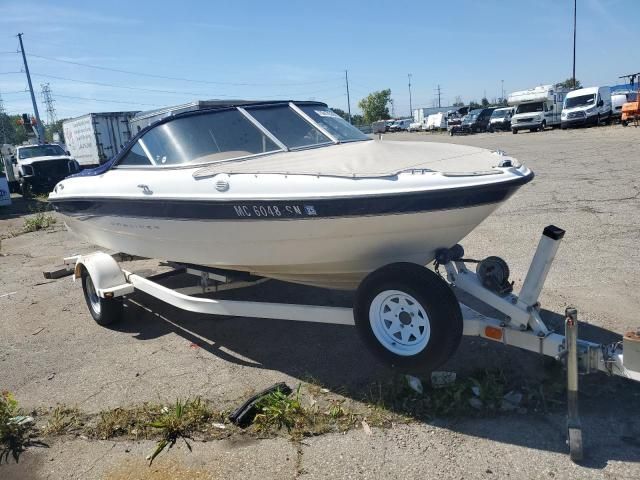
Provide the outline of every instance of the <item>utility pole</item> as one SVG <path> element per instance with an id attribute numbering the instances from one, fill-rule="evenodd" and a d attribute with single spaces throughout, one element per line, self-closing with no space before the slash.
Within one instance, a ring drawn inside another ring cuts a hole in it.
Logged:
<path id="1" fill-rule="evenodd" d="M 577 4 L 577 0 L 574 0 L 574 20 L 573 43 L 573 69 L 572 73 L 573 87 L 574 91 L 576 88 L 576 76 L 575 72 L 576 54 L 576 22 Z"/>
<path id="2" fill-rule="evenodd" d="M 441 108 L 441 89 L 440 85 L 437 85 L 437 90 L 436 88 L 438 100 L 437 108 Z"/>
<path id="3" fill-rule="evenodd" d="M 389 102 L 391 105 L 391 116 L 393 119 L 395 115 L 394 110 L 394 103 L 393 99 L 390 99 Z"/>
<path id="4" fill-rule="evenodd" d="M 501 80 L 501 103 L 504 103 L 504 80 Z"/>
<path id="5" fill-rule="evenodd" d="M 23 33 L 19 33 L 18 35 L 22 55 L 29 88 L 33 107 L 36 120 L 37 124 L 36 129 L 39 142 L 45 142 L 44 130 L 39 114 L 32 84 L 27 61 L 26 56 L 24 49 L 22 37 Z"/>
<path id="6" fill-rule="evenodd" d="M 412 102 L 411 89 L 411 80 L 412 74 L 409 73 L 408 76 L 408 80 L 409 80 L 408 84 L 409 90 L 409 101 L 410 111 L 410 115 L 413 116 Z"/>
<path id="7" fill-rule="evenodd" d="M 348 74 L 348 70 L 345 70 L 346 91 L 347 95 L 348 111 L 348 119 L 350 124 L 352 123 L 350 105 L 350 98 L 349 85 Z"/>
<path id="8" fill-rule="evenodd" d="M 5 113 L 3 102 L 1 95 L 0 96 L 0 137 L 2 140 L 2 144 L 6 144 L 7 142 L 7 135 L 5 123 L 6 111 Z"/>
<path id="9" fill-rule="evenodd" d="M 47 122 L 50 126 L 55 124 L 57 120 L 56 115 L 54 104 L 54 101 L 51 95 L 51 91 L 50 87 L 48 83 L 44 84 L 41 84 L 42 94 L 43 101 L 46 107 L 47 115 Z"/>

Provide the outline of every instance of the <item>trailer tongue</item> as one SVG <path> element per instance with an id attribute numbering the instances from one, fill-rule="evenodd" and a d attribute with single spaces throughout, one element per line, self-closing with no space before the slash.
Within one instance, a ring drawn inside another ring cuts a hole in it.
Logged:
<path id="1" fill-rule="evenodd" d="M 140 290 L 178 308 L 188 311 L 216 315 L 316 322 L 357 326 L 370 347 L 387 359 L 398 354 L 406 358 L 405 367 L 413 358 L 425 359 L 427 367 L 436 367 L 455 352 L 460 336 L 476 336 L 560 360 L 566 365 L 568 401 L 567 432 L 571 460 L 582 460 L 582 432 L 578 411 L 578 375 L 601 371 L 640 382 L 640 331 L 627 333 L 621 342 L 601 344 L 578 339 L 578 311 L 570 306 L 565 310 L 565 334 L 553 333 L 542 320 L 538 299 L 565 231 L 557 227 L 548 225 L 544 230 L 519 294 L 513 294 L 506 262 L 498 257 L 489 257 L 479 262 L 475 272 L 468 269 L 462 246 L 439 250 L 435 264 L 436 273 L 443 266 L 447 278 L 438 277 L 423 267 L 411 264 L 390 264 L 374 272 L 362 282 L 356 294 L 354 309 L 341 307 L 255 302 L 196 297 L 191 295 L 210 293 L 246 286 L 264 280 L 251 275 L 192 265 L 174 265 L 174 270 L 149 279 L 121 269 L 116 260 L 119 256 L 100 252 L 65 258 L 63 269 L 44 273 L 46 278 L 55 278 L 73 274 L 75 279 L 81 279 L 86 300 L 91 314 L 97 322 L 104 325 L 119 320 L 122 315 L 122 297 Z M 462 303 L 448 304 L 448 284 L 500 312 L 505 317 L 497 318 L 484 315 Z M 158 283 L 163 277 L 184 273 L 196 275 L 199 285 L 173 290 Z M 423 302 L 427 290 L 439 291 L 437 302 L 431 304 Z M 427 332 L 427 356 L 418 356 L 424 332 Z M 415 283 L 408 285 L 397 280 L 402 277 L 425 280 L 425 284 Z M 438 331 L 442 319 L 449 331 Z M 438 311 L 448 312 L 446 317 L 438 319 Z M 456 318 L 461 319 L 461 329 L 457 331 Z"/>

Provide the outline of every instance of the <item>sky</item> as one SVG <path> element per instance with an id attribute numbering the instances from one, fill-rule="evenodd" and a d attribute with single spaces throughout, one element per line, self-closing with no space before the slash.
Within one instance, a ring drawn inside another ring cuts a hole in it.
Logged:
<path id="1" fill-rule="evenodd" d="M 442 105 L 450 105 L 458 95 L 465 101 L 500 98 L 503 84 L 506 93 L 560 81 L 572 76 L 573 0 L 558 0 L 354 1 L 215 1 L 111 0 L 107 2 L 0 0 L 0 94 L 7 114 L 33 112 L 16 35 L 23 32 L 24 45 L 41 116 L 46 123 L 47 113 L 41 97 L 41 85 L 48 82 L 58 119 L 105 111 L 146 110 L 203 99 L 313 99 L 347 111 L 344 70 L 348 70 L 352 113 L 358 113 L 357 102 L 372 91 L 391 88 L 395 116 L 409 115 L 408 74 L 411 74 L 412 108 L 434 106 L 437 85 L 441 87 Z M 619 75 L 640 71 L 640 50 L 637 46 L 640 0 L 577 0 L 577 39 L 576 76 L 585 86 L 620 84 Z"/>

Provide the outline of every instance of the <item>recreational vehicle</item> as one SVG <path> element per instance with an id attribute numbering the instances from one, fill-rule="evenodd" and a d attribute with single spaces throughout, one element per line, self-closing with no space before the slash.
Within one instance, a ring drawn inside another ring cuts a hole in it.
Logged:
<path id="1" fill-rule="evenodd" d="M 563 101 L 569 89 L 567 89 L 551 85 L 544 85 L 527 90 L 512 92 L 508 98 L 508 104 L 516 108 L 511 120 L 511 129 L 514 134 L 521 130 L 537 131 L 544 130 L 547 126 L 552 127 L 560 125 Z"/>

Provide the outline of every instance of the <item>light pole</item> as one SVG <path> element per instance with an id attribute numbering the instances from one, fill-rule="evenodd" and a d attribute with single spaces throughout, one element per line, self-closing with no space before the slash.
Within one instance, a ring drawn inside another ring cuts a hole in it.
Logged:
<path id="1" fill-rule="evenodd" d="M 38 143 L 45 143 L 44 133 L 44 129 L 40 119 L 39 113 L 32 84 L 27 61 L 22 39 L 22 33 L 19 33 L 18 35 L 23 60 L 30 93 L 35 116 L 37 125 L 36 126 L 36 130 L 38 138 Z"/>
<path id="2" fill-rule="evenodd" d="M 408 75 L 408 79 L 409 97 L 410 115 L 413 116 L 412 103 L 411 84 L 411 80 L 412 74 L 409 73 Z"/>
<path id="3" fill-rule="evenodd" d="M 577 4 L 577 0 L 574 0 L 574 20 L 573 43 L 573 69 L 572 73 L 573 87 L 574 91 L 576 88 L 576 76 L 575 72 L 576 54 L 576 22 Z"/>

